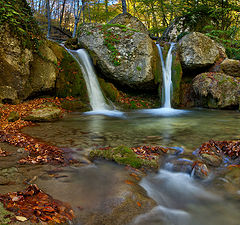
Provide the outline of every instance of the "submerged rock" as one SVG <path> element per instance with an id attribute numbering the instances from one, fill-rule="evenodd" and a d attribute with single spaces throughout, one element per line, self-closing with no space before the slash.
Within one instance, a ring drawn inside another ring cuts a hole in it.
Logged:
<path id="1" fill-rule="evenodd" d="M 240 89 L 240 79 L 229 76 L 222 73 L 203 73 L 196 76 L 193 80 L 193 88 L 195 92 L 199 99 L 198 105 L 211 108 L 224 108 L 235 107 L 235 108 L 239 105 Z"/>
<path id="2" fill-rule="evenodd" d="M 78 38 L 80 45 L 87 49 L 93 60 L 94 64 L 104 77 L 117 84 L 126 85 L 127 87 L 135 89 L 150 90 L 156 89 L 156 85 L 154 82 L 155 77 L 160 73 L 160 59 L 157 48 L 155 44 L 146 33 L 139 32 L 124 25 L 116 24 L 108 24 L 104 25 L 98 24 L 87 24 L 81 27 Z"/>
<path id="3" fill-rule="evenodd" d="M 224 73 L 230 76 L 239 77 L 240 77 L 240 60 L 229 59 L 225 59 L 220 65 L 221 68 Z"/>
<path id="4" fill-rule="evenodd" d="M 200 161 L 195 161 L 192 167 L 192 176 L 197 177 L 195 178 L 206 179 L 209 175 L 209 171 L 207 167 L 207 165 Z"/>
<path id="5" fill-rule="evenodd" d="M 59 108 L 53 107 L 43 107 L 45 108 L 33 109 L 32 111 L 28 116 L 24 117 L 24 120 L 36 122 L 46 122 L 58 120 L 62 116 L 62 112 Z"/>
<path id="6" fill-rule="evenodd" d="M 203 34 L 198 32 L 194 32 L 189 34 L 188 34 L 181 39 L 178 45 L 178 50 L 180 54 L 180 58 L 181 62 L 182 65 L 185 70 L 193 70 L 198 69 L 205 68 L 211 65 L 213 65 L 218 58 L 219 56 L 219 51 L 217 43 L 216 43 L 211 39 Z"/>

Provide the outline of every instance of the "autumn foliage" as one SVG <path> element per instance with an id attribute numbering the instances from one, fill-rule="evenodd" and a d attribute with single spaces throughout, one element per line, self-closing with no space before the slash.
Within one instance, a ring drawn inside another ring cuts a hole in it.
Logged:
<path id="1" fill-rule="evenodd" d="M 209 141 L 204 143 L 200 146 L 199 150 L 199 154 L 203 154 L 204 153 L 212 155 L 215 154 L 220 154 L 222 153 L 228 156 L 233 159 L 239 157 L 240 155 L 240 141 L 217 141 L 211 140 Z"/>
<path id="2" fill-rule="evenodd" d="M 68 220 L 73 220 L 74 214 L 70 206 L 60 201 L 54 199 L 50 196 L 38 188 L 37 185 L 30 185 L 26 190 L 0 195 L 0 200 L 4 205 L 5 208 L 10 211 L 13 212 L 18 216 L 24 217 L 32 222 L 39 222 L 41 221 L 49 223 L 62 223 Z"/>
<path id="3" fill-rule="evenodd" d="M 36 139 L 22 133 L 21 130 L 23 127 L 35 125 L 29 121 L 24 121 L 23 118 L 29 114 L 33 109 L 37 109 L 43 107 L 43 103 L 51 103 L 59 107 L 63 99 L 55 98 L 56 99 L 48 98 L 41 98 L 25 102 L 20 104 L 14 105 L 7 104 L 0 108 L 1 119 L 0 120 L 0 141 L 9 143 L 9 144 L 23 148 L 30 153 L 25 159 L 21 159 L 18 163 L 34 163 L 32 164 L 41 163 L 65 163 L 64 156 L 64 152 L 60 149 L 54 146 L 49 145 Z M 11 112 L 15 112 L 19 115 L 19 119 L 13 122 L 9 122 L 8 118 Z M 72 100 L 73 98 L 68 97 L 67 100 Z"/>

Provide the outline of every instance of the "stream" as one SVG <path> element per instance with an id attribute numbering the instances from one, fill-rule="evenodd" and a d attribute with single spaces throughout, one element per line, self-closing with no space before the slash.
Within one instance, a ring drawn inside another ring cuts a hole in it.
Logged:
<path id="1" fill-rule="evenodd" d="M 55 198 L 70 203 L 76 214 L 76 220 L 74 224 L 82 225 L 87 224 L 125 224 L 118 220 L 118 214 L 113 214 L 115 220 L 103 219 L 99 222 L 101 216 L 108 217 L 115 204 L 124 198 L 125 192 L 129 192 L 128 186 L 132 186 L 125 182 L 129 177 L 129 172 L 126 168 L 107 161 L 97 161 L 90 163 L 87 158 L 88 153 L 93 149 L 109 146 L 113 147 L 121 145 L 133 146 L 146 145 L 158 145 L 177 148 L 184 151 L 179 155 L 167 156 L 157 173 L 150 173 L 135 184 L 142 188 L 148 198 L 154 200 L 156 203 L 140 214 L 134 214 L 129 224 L 134 225 L 233 225 L 239 225 L 240 218 L 239 209 L 240 189 L 234 195 L 218 186 L 221 179 L 217 178 L 219 170 L 213 170 L 207 180 L 193 179 L 190 174 L 171 170 L 177 160 L 190 160 L 195 158 L 193 153 L 202 143 L 211 139 L 218 140 L 229 140 L 240 139 L 240 113 L 235 111 L 195 109 L 181 114 L 169 117 L 139 111 L 126 113 L 123 117 L 107 117 L 103 115 L 86 115 L 78 113 L 69 114 L 61 121 L 50 123 L 42 123 L 37 126 L 24 128 L 23 132 L 57 146 L 72 154 L 74 158 L 80 160 L 80 166 L 74 166 L 58 168 L 53 167 L 41 168 L 36 183 Z"/>

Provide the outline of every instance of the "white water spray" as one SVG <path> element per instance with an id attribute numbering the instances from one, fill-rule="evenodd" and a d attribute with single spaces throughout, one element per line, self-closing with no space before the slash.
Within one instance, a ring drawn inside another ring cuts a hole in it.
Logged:
<path id="1" fill-rule="evenodd" d="M 171 43 L 170 48 L 167 55 L 166 62 L 165 64 L 164 61 L 162 52 L 161 47 L 158 43 L 157 45 L 159 52 L 159 53 L 161 60 L 163 76 L 164 90 L 163 94 L 164 98 L 164 101 L 163 108 L 171 108 L 171 101 L 172 83 L 171 77 L 172 75 L 172 50 L 174 46 L 175 43 Z"/>

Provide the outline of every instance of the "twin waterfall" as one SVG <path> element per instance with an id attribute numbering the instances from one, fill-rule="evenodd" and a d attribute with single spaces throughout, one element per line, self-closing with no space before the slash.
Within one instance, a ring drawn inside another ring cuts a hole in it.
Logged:
<path id="1" fill-rule="evenodd" d="M 164 102 L 163 103 L 163 108 L 171 108 L 171 101 L 172 83 L 171 77 L 172 63 L 172 50 L 174 46 L 174 43 L 171 43 L 171 45 L 167 55 L 166 62 L 164 63 L 163 55 L 162 52 L 161 47 L 158 43 L 157 45 L 159 53 L 161 60 L 162 69 L 163 77 L 163 82 L 164 86 L 163 91 Z"/>
<path id="2" fill-rule="evenodd" d="M 122 116 L 123 114 L 122 112 L 115 110 L 107 104 L 106 100 L 102 93 L 99 83 L 92 64 L 91 59 L 86 50 L 80 49 L 75 51 L 73 50 L 69 50 L 70 54 L 76 59 L 80 66 L 85 80 L 92 110 L 89 114 L 103 114 L 113 116 Z M 171 107 L 171 101 L 172 83 L 171 79 L 172 55 L 172 50 L 174 46 L 174 43 L 172 43 L 169 50 L 167 55 L 166 62 L 164 62 L 162 51 L 160 46 L 158 43 L 157 45 L 161 60 L 163 77 L 163 82 L 164 86 L 163 91 L 163 99 L 164 97 L 163 106 L 159 109 L 169 110 L 173 110 Z M 153 110 L 159 110 L 158 108 Z"/>

